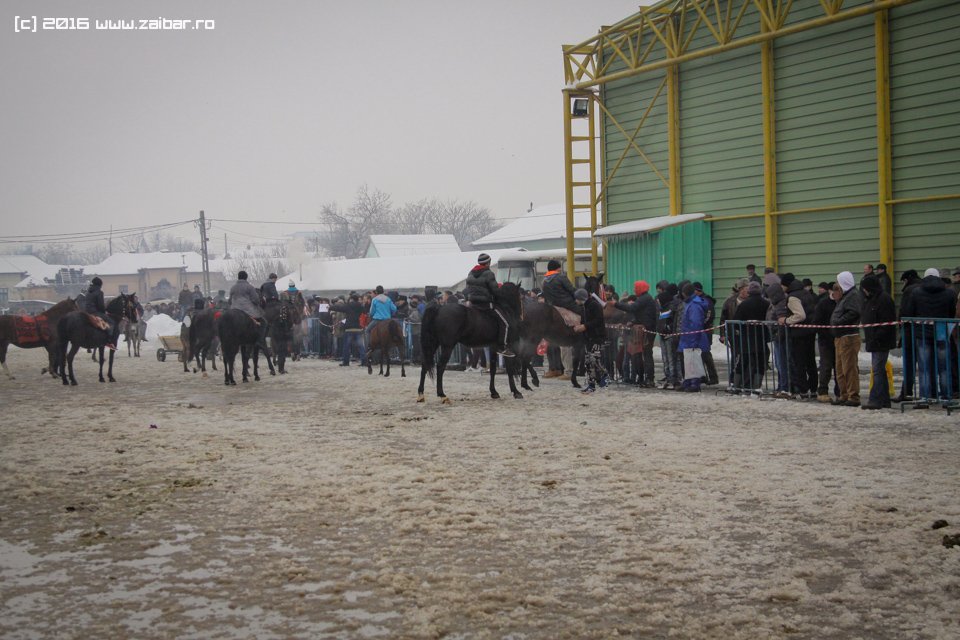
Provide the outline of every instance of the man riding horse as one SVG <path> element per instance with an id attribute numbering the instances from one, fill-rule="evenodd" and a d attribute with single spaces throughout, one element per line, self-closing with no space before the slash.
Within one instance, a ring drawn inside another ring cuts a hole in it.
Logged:
<path id="1" fill-rule="evenodd" d="M 497 353 L 506 357 L 515 357 L 515 353 L 507 346 L 511 335 L 516 336 L 516 319 L 510 314 L 505 314 L 503 309 L 494 305 L 498 286 L 495 274 L 490 269 L 491 257 L 485 253 L 481 253 L 478 257 L 478 264 L 470 270 L 466 280 L 466 294 L 471 306 L 478 309 L 492 311 L 500 318 L 501 326 L 498 335 L 498 344 L 502 346 Z"/>
<path id="2" fill-rule="evenodd" d="M 260 292 L 247 281 L 248 274 L 242 270 L 238 274 L 237 283 L 230 289 L 230 308 L 243 311 L 257 324 L 259 336 L 257 344 L 263 352 L 269 356 L 270 352 L 266 344 L 267 323 L 263 309 L 260 304 Z"/>
<path id="3" fill-rule="evenodd" d="M 101 322 L 90 322 L 106 333 L 109 339 L 105 345 L 110 350 L 115 351 L 119 327 L 115 325 L 107 315 L 104 295 L 102 289 L 102 280 L 98 277 L 93 277 L 86 293 L 83 295 L 81 310 Z"/>

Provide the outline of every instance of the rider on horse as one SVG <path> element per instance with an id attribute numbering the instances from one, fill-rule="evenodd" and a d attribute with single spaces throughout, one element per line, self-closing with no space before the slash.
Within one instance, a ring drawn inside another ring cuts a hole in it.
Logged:
<path id="1" fill-rule="evenodd" d="M 230 308 L 242 310 L 257 324 L 259 335 L 257 344 L 263 352 L 269 354 L 266 344 L 267 321 L 264 315 L 263 309 L 260 305 L 260 293 L 247 280 L 248 274 L 242 270 L 238 274 L 237 283 L 230 289 Z"/>
<path id="2" fill-rule="evenodd" d="M 102 280 L 98 277 L 93 277 L 87 291 L 83 297 L 82 306 L 80 310 L 97 319 L 103 322 L 93 324 L 106 332 L 109 338 L 105 346 L 111 350 L 116 350 L 117 328 L 107 315 L 104 295 L 102 289 Z"/>
<path id="3" fill-rule="evenodd" d="M 373 327 L 380 322 L 389 320 L 397 313 L 397 307 L 393 299 L 384 293 L 384 289 L 382 285 L 377 285 L 375 290 L 376 296 L 371 300 L 370 311 L 370 321 L 365 328 L 365 337 L 368 345 L 370 342 L 370 337 Z"/>
<path id="4" fill-rule="evenodd" d="M 261 285 L 260 291 L 263 301 L 264 307 L 268 307 L 279 302 L 279 295 L 276 286 L 277 274 L 271 273 L 268 280 Z"/>
<path id="5" fill-rule="evenodd" d="M 501 321 L 501 328 L 498 332 L 498 342 L 501 346 L 497 353 L 506 357 L 515 357 L 514 353 L 508 346 L 508 339 L 512 329 L 516 333 L 515 320 L 505 315 L 502 309 L 494 305 L 497 296 L 498 286 L 495 274 L 490 269 L 491 257 L 485 253 L 481 253 L 478 257 L 478 264 L 470 270 L 466 280 L 466 294 L 471 306 L 478 309 L 491 310 L 495 312 Z"/>

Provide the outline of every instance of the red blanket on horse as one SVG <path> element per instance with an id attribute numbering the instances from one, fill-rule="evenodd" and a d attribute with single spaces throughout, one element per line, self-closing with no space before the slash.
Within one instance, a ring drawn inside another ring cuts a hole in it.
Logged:
<path id="1" fill-rule="evenodd" d="M 46 317 L 42 315 L 37 317 L 29 316 L 14 316 L 14 327 L 16 340 L 16 344 L 22 347 L 42 345 L 50 340 L 51 336 L 49 324 Z"/>

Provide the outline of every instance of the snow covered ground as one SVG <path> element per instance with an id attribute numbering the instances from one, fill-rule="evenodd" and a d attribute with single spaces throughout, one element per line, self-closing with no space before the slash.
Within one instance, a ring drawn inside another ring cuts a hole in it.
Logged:
<path id="1" fill-rule="evenodd" d="M 426 404 L 415 404 L 418 369 L 386 379 L 328 361 L 293 362 L 287 375 L 226 389 L 218 371 L 207 379 L 184 373 L 176 361 L 156 362 L 151 341 L 141 359 L 117 355 L 116 384 L 99 384 L 93 362 L 78 356 L 76 389 L 39 375 L 43 351 L 11 349 L 7 363 L 17 378 L 0 383 L 0 636 L 7 638 L 71 637 L 554 638 L 662 637 L 703 638 L 960 638 L 960 547 L 945 548 L 942 538 L 960 533 L 960 413 L 868 411 L 806 403 L 614 388 L 586 398 L 555 379 L 520 400 L 507 399 L 505 379 L 498 378 L 502 401 L 488 399 L 486 376 L 450 371 L 445 380 L 453 406 L 441 406 L 429 390 Z"/>

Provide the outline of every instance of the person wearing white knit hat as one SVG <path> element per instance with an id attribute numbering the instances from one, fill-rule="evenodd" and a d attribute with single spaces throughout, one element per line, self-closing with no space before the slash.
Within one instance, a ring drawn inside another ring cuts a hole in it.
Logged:
<path id="1" fill-rule="evenodd" d="M 913 335 L 915 353 L 917 360 L 917 376 L 919 383 L 920 398 L 949 401 L 953 390 L 953 382 L 956 378 L 951 369 L 956 356 L 950 346 L 949 331 L 945 323 L 933 324 L 920 323 L 911 327 L 908 331 Z M 919 287 L 915 289 L 904 303 L 901 317 L 912 318 L 947 319 L 955 317 L 957 300 L 956 292 L 944 282 L 939 269 L 931 267 L 925 271 Z"/>
<path id="2" fill-rule="evenodd" d="M 837 274 L 837 281 L 842 293 L 831 316 L 831 322 L 836 354 L 836 373 L 840 394 L 831 404 L 843 406 L 860 406 L 859 375 L 858 357 L 861 344 L 859 328 L 851 325 L 859 325 L 863 301 L 851 272 L 845 271 Z"/>

